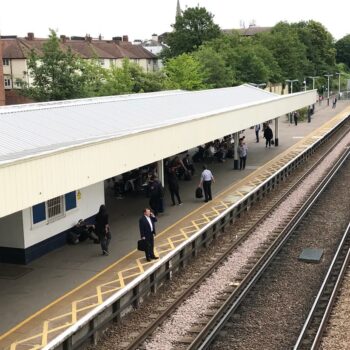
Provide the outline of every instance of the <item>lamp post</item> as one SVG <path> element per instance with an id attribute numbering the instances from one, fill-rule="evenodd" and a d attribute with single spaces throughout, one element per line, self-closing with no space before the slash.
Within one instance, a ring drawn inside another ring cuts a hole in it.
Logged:
<path id="1" fill-rule="evenodd" d="M 306 79 L 305 77 L 303 83 L 304 87 L 304 91 L 306 91 L 307 90 Z"/>
<path id="2" fill-rule="evenodd" d="M 338 80 L 339 78 L 338 83 L 338 96 L 340 99 L 340 90 L 341 92 L 340 85 L 340 78 L 341 74 L 342 73 L 338 72 L 334 74 L 337 75 L 338 75 Z"/>
<path id="3" fill-rule="evenodd" d="M 327 90 L 327 105 L 329 105 L 329 99 L 330 95 L 329 97 L 330 89 L 330 77 L 334 76 L 332 75 L 334 74 L 326 74 L 323 76 L 327 77 L 328 81 Z"/>
<path id="4" fill-rule="evenodd" d="M 309 76 L 308 78 L 312 79 L 313 83 L 313 91 L 315 88 L 315 80 L 320 77 L 316 76 Z"/>
<path id="5" fill-rule="evenodd" d="M 293 82 L 298 82 L 298 79 L 290 80 L 289 79 L 285 80 L 286 82 L 291 84 L 291 93 L 293 93 Z"/>

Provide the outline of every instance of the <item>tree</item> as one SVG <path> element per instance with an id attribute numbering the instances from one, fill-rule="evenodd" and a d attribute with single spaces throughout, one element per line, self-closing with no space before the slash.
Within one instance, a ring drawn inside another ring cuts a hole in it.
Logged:
<path id="1" fill-rule="evenodd" d="M 29 73 L 33 80 L 33 84 L 29 87 L 23 83 L 22 93 L 32 98 L 37 101 L 45 101 L 69 99 L 83 97 L 84 93 L 84 76 L 81 75 L 79 70 L 80 66 L 80 60 L 73 54 L 69 48 L 65 50 L 61 49 L 59 40 L 55 31 L 50 30 L 49 40 L 42 45 L 42 53 L 38 53 L 33 50 L 30 54 L 28 62 Z"/>
<path id="2" fill-rule="evenodd" d="M 321 75 L 325 72 L 329 72 L 333 70 L 335 66 L 335 60 L 336 52 L 334 44 L 334 40 L 332 36 L 322 24 L 315 21 L 311 20 L 306 22 L 302 21 L 291 25 L 291 27 L 296 29 L 300 40 L 306 46 L 306 56 L 310 63 L 310 67 L 309 74 L 316 75 Z"/>
<path id="3" fill-rule="evenodd" d="M 202 45 L 199 50 L 193 53 L 193 57 L 198 61 L 201 66 L 201 69 L 204 75 L 204 81 L 207 86 L 213 88 L 218 88 L 232 86 L 233 82 L 233 74 L 231 69 L 227 66 L 225 61 L 221 54 L 217 52 L 210 46 Z"/>
<path id="4" fill-rule="evenodd" d="M 263 33 L 259 35 L 259 42 L 271 51 L 280 68 L 282 81 L 286 79 L 293 79 L 298 78 L 300 79 L 309 74 L 310 66 L 309 62 L 306 57 L 306 47 L 300 40 L 297 31 L 287 23 L 281 22 L 274 27 L 270 33 Z"/>
<path id="5" fill-rule="evenodd" d="M 170 49 L 164 51 L 163 57 L 167 58 L 171 57 L 175 57 L 184 53 L 189 53 L 197 49 L 205 42 L 221 36 L 221 32 L 220 27 L 213 22 L 213 15 L 207 11 L 204 7 L 187 8 L 181 16 L 177 16 L 175 24 L 173 26 L 173 32 L 169 33 L 166 42 Z"/>
<path id="6" fill-rule="evenodd" d="M 206 87 L 205 82 L 205 77 L 202 71 L 200 63 L 196 60 L 189 54 L 182 54 L 175 58 L 169 59 L 166 63 L 164 69 L 166 76 L 166 87 L 169 89 L 174 89 L 197 90 L 202 89 Z"/>
<path id="7" fill-rule="evenodd" d="M 350 67 L 350 33 L 339 40 L 335 43 L 336 53 L 336 59 L 338 63 L 345 63 L 349 69 Z"/>

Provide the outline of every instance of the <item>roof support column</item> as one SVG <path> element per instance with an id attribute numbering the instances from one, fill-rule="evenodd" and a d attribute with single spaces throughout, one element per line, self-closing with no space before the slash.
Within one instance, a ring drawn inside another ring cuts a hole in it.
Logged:
<path id="1" fill-rule="evenodd" d="M 278 145 L 279 131 L 279 125 L 278 120 L 279 122 L 279 117 L 278 117 L 276 118 L 275 119 L 275 134 L 274 132 L 275 136 L 275 147 L 279 146 Z"/>
<path id="2" fill-rule="evenodd" d="M 237 132 L 235 133 L 234 134 L 234 168 L 232 169 L 237 170 L 239 169 L 238 148 L 239 138 L 239 133 Z"/>
<path id="3" fill-rule="evenodd" d="M 163 158 L 161 161 L 160 159 L 157 163 L 158 180 L 159 180 L 163 187 L 164 187 L 164 163 Z"/>

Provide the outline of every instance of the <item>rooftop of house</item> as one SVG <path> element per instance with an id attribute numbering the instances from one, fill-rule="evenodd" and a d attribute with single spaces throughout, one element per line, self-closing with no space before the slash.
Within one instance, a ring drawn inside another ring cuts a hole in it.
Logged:
<path id="1" fill-rule="evenodd" d="M 254 25 L 250 25 L 250 26 L 246 28 L 232 29 L 224 29 L 223 32 L 227 34 L 234 32 L 232 31 L 236 31 L 242 36 L 253 36 L 260 33 L 267 32 L 271 31 L 272 27 L 262 27 Z"/>
<path id="2" fill-rule="evenodd" d="M 110 40 L 105 40 L 100 37 L 97 40 L 89 36 L 81 37 L 77 36 L 67 37 L 61 34 L 60 39 L 60 46 L 62 50 L 71 49 L 73 53 L 83 58 L 116 59 L 128 58 L 133 59 L 153 59 L 157 57 L 140 45 L 134 45 L 128 40 L 128 36 L 118 37 L 114 37 Z M 23 38 L 15 36 L 1 36 L 0 38 L 3 46 L 3 58 L 14 59 L 23 59 L 27 58 L 33 49 L 39 56 L 42 52 L 42 45 L 49 40 L 46 38 L 35 38 L 33 33 L 28 33 L 27 37 Z"/>

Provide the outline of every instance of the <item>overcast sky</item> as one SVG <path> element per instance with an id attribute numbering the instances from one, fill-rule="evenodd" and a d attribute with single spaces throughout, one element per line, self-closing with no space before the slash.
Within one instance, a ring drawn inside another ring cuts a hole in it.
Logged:
<path id="1" fill-rule="evenodd" d="M 28 32 L 34 32 L 36 37 L 47 37 L 50 28 L 57 30 L 59 34 L 82 36 L 88 34 L 96 38 L 100 33 L 106 39 L 116 36 L 129 35 L 129 40 L 150 38 L 153 33 L 160 34 L 171 29 L 170 25 L 175 22 L 176 0 L 108 0 L 102 1 L 62 0 L 58 1 L 46 0 L 23 0 L 11 1 L 2 1 L 0 16 L 0 31 L 2 35 L 17 35 L 23 37 Z M 350 24 L 348 6 L 348 0 L 338 0 L 330 3 L 326 6 L 324 2 L 312 0 L 246 0 L 242 1 L 234 0 L 180 0 L 181 10 L 199 5 L 204 7 L 214 15 L 214 20 L 222 29 L 239 28 L 242 21 L 247 26 L 253 21 L 259 26 L 272 26 L 281 21 L 295 22 L 312 19 L 321 22 L 336 39 L 340 39 L 345 35 L 350 33 Z"/>

